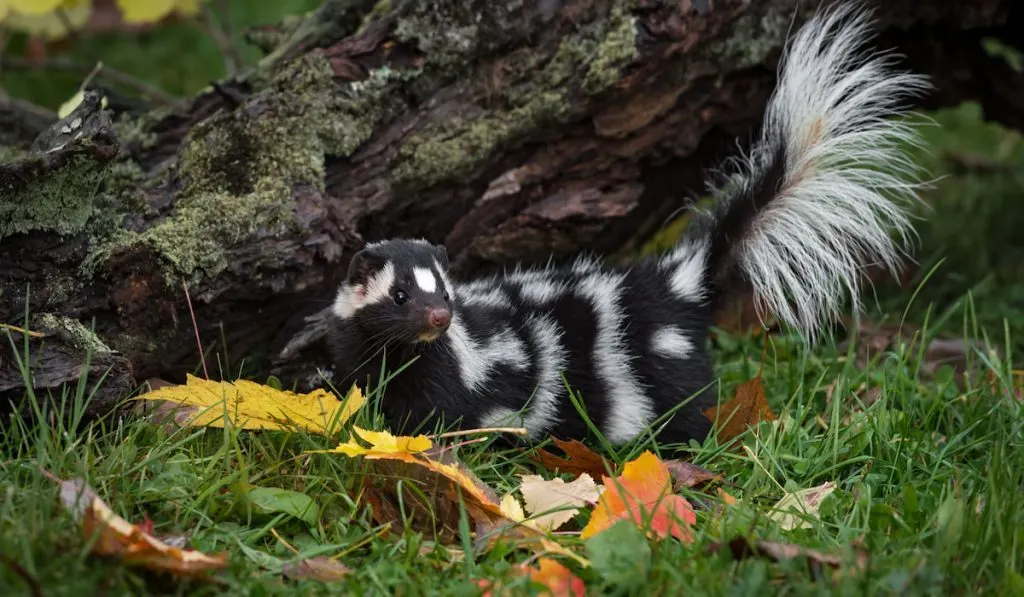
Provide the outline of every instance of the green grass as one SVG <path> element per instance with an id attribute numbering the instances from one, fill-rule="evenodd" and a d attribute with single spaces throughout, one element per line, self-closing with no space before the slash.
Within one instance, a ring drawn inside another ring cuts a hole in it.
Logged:
<path id="1" fill-rule="evenodd" d="M 1024 420 L 1021 401 L 985 383 L 958 390 L 950 370 L 928 379 L 919 372 L 919 344 L 885 354 L 866 365 L 828 345 L 809 353 L 783 336 L 769 342 L 764 377 L 767 396 L 781 418 L 745 436 L 746 451 L 729 453 L 710 440 L 694 452 L 692 460 L 726 476 L 740 502 L 721 515 L 699 510 L 695 543 L 652 542 L 648 551 L 633 551 L 614 568 L 579 570 L 591 594 L 735 594 L 769 590 L 790 594 L 838 592 L 844 594 L 1018 594 L 1024 585 L 1024 511 L 1018 499 L 1024 484 Z M 0 553 L 20 564 L 45 587 L 45 595 L 165 592 L 169 594 L 336 594 L 476 594 L 471 578 L 510 579 L 511 564 L 530 555 L 506 545 L 458 558 L 464 544 L 431 547 L 425 536 L 408 531 L 384 536 L 357 495 L 361 462 L 338 455 L 304 455 L 305 450 L 334 447 L 326 438 L 298 433 L 166 429 L 131 417 L 85 425 L 73 424 L 90 390 L 81 386 L 62 397 L 63 415 L 45 399 L 28 397 L 37 407 L 34 416 L 10 416 L 0 452 Z M 159 533 L 186 534 L 198 550 L 230 552 L 231 567 L 218 577 L 222 584 L 187 583 L 125 567 L 112 559 L 92 557 L 71 518 L 59 505 L 56 486 L 41 474 L 41 468 L 65 478 L 83 476 L 118 513 L 135 522 L 151 516 Z M 709 545 L 739 535 L 790 542 L 830 552 L 847 553 L 856 542 L 872 554 L 867 572 L 835 586 L 814 577 L 804 564 L 731 559 L 706 553 Z M 542 472 L 520 451 L 468 444 L 460 449 L 459 458 L 501 494 L 516 488 L 518 473 Z M 336 554 L 354 571 L 343 587 L 283 580 L 274 567 L 293 556 L 271 535 L 272 528 L 305 555 Z M 767 517 L 772 505 L 787 492 L 828 481 L 838 486 L 809 528 L 785 533 Z M 258 513 L 246 507 L 245 495 L 251 487 L 279 487 L 303 493 L 317 503 L 320 514 L 310 522 L 285 513 Z M 764 346 L 756 341 L 735 337 L 719 363 L 728 396 L 732 386 L 756 373 Z M 993 362 L 978 354 L 978 364 L 1009 386 L 1012 359 Z M 23 594 L 26 586 L 10 570 L 0 566 L 0 594 Z M 653 445 L 636 445 L 617 455 L 620 462 Z M 880 390 L 877 401 L 865 406 L 861 401 L 874 387 Z M 356 422 L 374 426 L 366 410 Z"/>

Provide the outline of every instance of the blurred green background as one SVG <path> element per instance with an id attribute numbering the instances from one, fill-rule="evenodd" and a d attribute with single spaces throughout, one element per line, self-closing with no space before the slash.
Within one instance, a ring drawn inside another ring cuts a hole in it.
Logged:
<path id="1" fill-rule="evenodd" d="M 1024 141 L 1019 133 L 985 121 L 978 105 L 969 103 L 950 109 L 924 114 L 921 122 L 927 145 L 914 155 L 935 180 L 931 189 L 924 193 L 918 226 L 920 242 L 909 288 L 883 282 L 877 289 L 876 316 L 901 314 L 908 309 L 912 321 L 923 321 L 929 308 L 934 316 L 959 317 L 968 292 L 973 298 L 980 323 L 1001 342 L 1007 327 L 1018 344 L 1024 337 L 1024 244 L 1020 231 L 1024 221 Z M 208 1 L 197 18 L 174 18 L 138 31 L 89 32 L 88 28 L 49 47 L 37 66 L 27 65 L 26 56 L 36 50 L 23 33 L 7 31 L 3 56 L 18 61 L 17 67 L 0 70 L 0 88 L 9 95 L 55 110 L 74 93 L 96 61 L 153 85 L 174 96 L 186 97 L 225 75 L 225 59 L 209 28 L 212 23 L 223 23 L 225 7 L 236 43 L 248 65 L 256 62 L 262 54 L 240 40 L 246 27 L 274 24 L 286 16 L 299 14 L 317 7 L 321 0 L 233 0 L 225 2 Z M 1022 57 L 993 43 L 989 49 L 1020 70 Z M 72 61 L 76 68 L 51 68 L 53 61 Z M 911 303 L 911 292 L 919 291 Z"/>

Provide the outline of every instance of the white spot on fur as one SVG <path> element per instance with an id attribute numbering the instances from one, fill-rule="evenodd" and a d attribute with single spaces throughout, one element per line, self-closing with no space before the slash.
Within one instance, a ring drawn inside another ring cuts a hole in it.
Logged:
<path id="1" fill-rule="evenodd" d="M 694 347 L 693 343 L 687 335 L 679 328 L 674 326 L 660 328 L 654 332 L 652 339 L 652 344 L 654 351 L 666 357 L 682 359 L 688 357 Z"/>
<path id="2" fill-rule="evenodd" d="M 447 331 L 447 336 L 459 367 L 461 380 L 466 387 L 473 391 L 484 390 L 487 379 L 493 368 L 504 364 L 521 371 L 527 367 L 529 359 L 524 343 L 507 327 L 482 341 L 477 341 L 472 338 L 456 312 Z"/>
<path id="3" fill-rule="evenodd" d="M 624 317 L 619 305 L 620 295 L 620 284 L 625 276 L 606 273 L 595 273 L 580 280 L 577 291 L 592 302 L 597 318 L 597 336 L 594 348 L 595 372 L 604 384 L 609 404 L 609 412 L 602 432 L 613 443 L 622 444 L 632 440 L 644 430 L 654 418 L 653 406 L 633 372 L 622 328 Z"/>
<path id="4" fill-rule="evenodd" d="M 334 315 L 341 319 L 346 319 L 352 317 L 361 309 L 368 305 L 390 298 L 390 292 L 395 280 L 395 269 L 392 263 L 388 262 L 369 279 L 365 286 L 344 284 L 340 288 L 332 308 Z"/>
<path id="5" fill-rule="evenodd" d="M 432 293 L 437 290 L 437 280 L 433 272 L 430 268 L 416 267 L 413 270 L 413 275 L 417 285 L 422 290 L 425 292 Z"/>
<path id="6" fill-rule="evenodd" d="M 741 157 L 735 182 L 761 179 L 781 149 L 785 152 L 785 173 L 776 198 L 757 215 L 735 256 L 760 305 L 813 339 L 824 320 L 836 318 L 847 295 L 859 309 L 859 288 L 864 267 L 877 263 L 896 273 L 900 268 L 900 256 L 912 229 L 902 205 L 916 198 L 917 183 L 907 181 L 917 168 L 903 148 L 920 143 L 917 134 L 900 116 L 905 101 L 931 87 L 925 77 L 893 71 L 894 55 L 883 53 L 871 55 L 863 48 L 870 38 L 868 14 L 854 3 L 840 3 L 837 9 L 815 16 L 798 32 L 785 54 L 777 89 L 768 105 L 761 139 L 748 156 Z M 727 187 L 718 193 L 722 200 L 748 200 Z"/>
<path id="7" fill-rule="evenodd" d="M 563 388 L 562 377 L 568 356 L 562 342 L 562 331 L 556 321 L 546 316 L 535 316 L 527 320 L 526 324 L 538 349 L 535 360 L 536 368 L 536 388 L 530 400 L 528 413 L 523 423 L 532 439 L 539 440 L 559 422 L 558 411 Z"/>

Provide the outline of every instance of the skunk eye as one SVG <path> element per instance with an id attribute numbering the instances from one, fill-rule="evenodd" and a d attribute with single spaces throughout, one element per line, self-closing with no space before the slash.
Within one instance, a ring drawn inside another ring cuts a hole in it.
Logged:
<path id="1" fill-rule="evenodd" d="M 450 301 L 450 296 L 448 292 L 446 290 L 443 294 L 443 300 L 447 302 Z"/>
<path id="2" fill-rule="evenodd" d="M 401 305 L 408 301 L 409 297 L 407 293 L 403 290 L 399 289 L 394 292 L 393 298 L 396 304 Z"/>

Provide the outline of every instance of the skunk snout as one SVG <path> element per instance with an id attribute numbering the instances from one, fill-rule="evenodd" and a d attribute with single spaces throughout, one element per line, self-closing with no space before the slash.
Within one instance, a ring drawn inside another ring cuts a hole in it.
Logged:
<path id="1" fill-rule="evenodd" d="M 438 329 L 442 331 L 447 328 L 451 320 L 451 313 L 449 309 L 445 308 L 432 308 L 427 308 L 427 320 L 430 326 Z"/>

